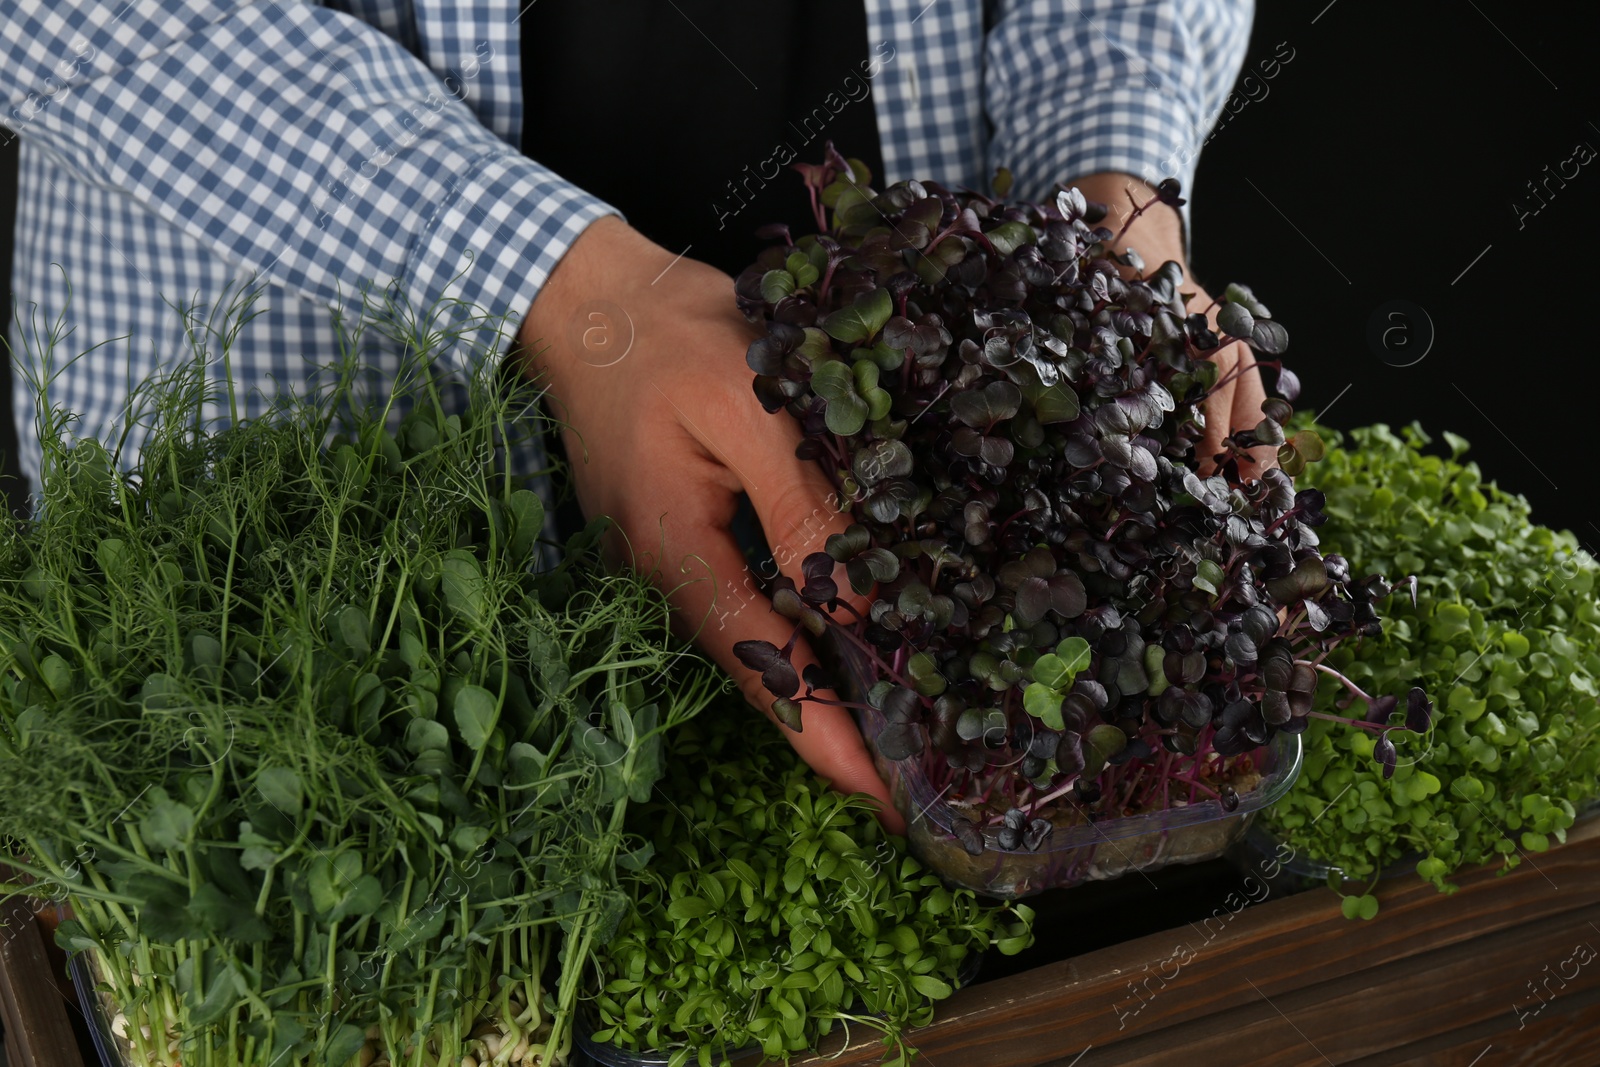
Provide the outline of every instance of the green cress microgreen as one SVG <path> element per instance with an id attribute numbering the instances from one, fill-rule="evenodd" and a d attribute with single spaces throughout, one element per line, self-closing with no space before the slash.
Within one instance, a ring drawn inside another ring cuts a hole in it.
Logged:
<path id="1" fill-rule="evenodd" d="M 736 696 L 676 731 L 667 745 L 668 771 L 655 799 L 630 811 L 628 826 L 655 850 L 650 867 L 622 875 L 633 905 L 614 937 L 597 951 L 602 991 L 596 998 L 597 1040 L 668 1055 L 674 1067 L 721 1062 L 723 1054 L 754 1044 L 775 1061 L 812 1047 L 837 1025 L 862 1024 L 881 1029 L 897 1063 L 909 1055 L 900 1036 L 906 1028 L 931 1021 L 934 1003 L 952 992 L 963 963 L 992 946 L 1010 955 L 1032 944 L 1030 908 L 980 903 L 969 890 L 949 890 L 884 833 L 865 797 L 838 795 L 814 778 L 777 731 L 749 729 L 747 706 Z"/>
<path id="2" fill-rule="evenodd" d="M 933 790 L 976 802 L 982 841 L 1017 838 L 1013 810 L 1046 829 L 1021 839 L 1037 849 L 1053 824 L 1044 816 L 1113 815 L 1217 797 L 1230 810 L 1239 803 L 1230 781 L 1276 733 L 1306 730 L 1323 658 L 1344 639 L 1380 631 L 1376 606 L 1391 590 L 1380 577 L 1352 577 L 1344 560 L 1318 551 L 1323 495 L 1293 480 L 1325 451 L 1314 430 L 1284 431 L 1300 386 L 1280 360 L 1288 334 L 1248 288 L 1231 284 L 1221 297 L 1216 334 L 1173 261 L 1147 271 L 1134 253 L 1113 257 L 1105 208 L 1066 188 L 1041 205 L 908 180 L 876 192 L 864 167 L 828 148 L 824 163 L 797 167 L 812 198 L 819 233 L 794 239 L 785 226 L 766 230 L 777 242 L 735 282 L 740 309 L 764 331 L 746 354 L 756 394 L 768 411 L 794 418 L 804 437 L 797 454 L 822 465 L 854 523 L 803 562 L 806 582 L 774 581 L 774 607 L 827 646 L 850 646 L 867 669 L 855 688 L 889 720 L 872 742 L 883 759 L 916 761 Z M 1228 436 L 1217 456 L 1197 456 L 1206 398 L 1224 383 L 1211 356 L 1232 340 L 1252 346 L 1280 395 L 1263 402 L 1260 422 Z M 801 679 L 789 661 L 795 642 L 740 641 L 735 652 L 769 684 L 779 720 L 800 729 L 806 704 L 828 703 L 824 673 Z M 1276 446 L 1280 467 L 1247 481 L 1239 468 L 1246 449 Z M 871 606 L 863 617 L 841 602 L 832 574 L 837 563 Z M 1372 759 L 1393 766 L 1387 724 L 1336 717 L 1379 738 Z M 1184 202 L 1171 178 L 1130 215 Z M 1407 706 L 1426 714 L 1427 695 L 1412 688 Z M 1058 647 L 1074 648 L 1070 671 Z"/>
<path id="3" fill-rule="evenodd" d="M 503 459 L 515 436 L 538 426 L 531 384 L 498 381 L 492 358 L 469 384 L 466 412 L 445 417 L 429 368 L 453 334 L 414 330 L 394 394 L 367 401 L 353 356 L 331 367 L 329 387 L 317 402 L 281 400 L 264 416 L 216 428 L 214 383 L 253 294 L 224 314 L 220 345 L 135 390 L 151 431 L 131 472 L 95 440 L 68 444 L 72 417 L 48 402 L 60 323 L 33 366 L 45 463 L 38 514 L 0 527 L 0 834 L 5 862 L 28 883 L 2 887 L 71 904 L 59 943 L 90 954 L 119 1011 L 129 1067 L 233 1065 L 454 1064 L 499 1045 L 520 1064 L 563 1062 L 584 964 L 628 910 L 617 876 L 628 800 L 644 800 L 661 771 L 662 738 L 709 699 L 712 676 L 671 642 L 665 601 L 642 577 L 604 572 L 597 557 L 598 526 L 580 533 L 557 568 L 535 571 L 545 511 L 538 495 L 517 485 Z M 208 323 L 189 319 L 189 336 L 207 338 Z M 400 318 L 387 303 L 376 322 Z"/>
<path id="4" fill-rule="evenodd" d="M 1385 635 L 1338 647 L 1328 663 L 1364 686 L 1380 692 L 1415 678 L 1444 704 L 1432 724 L 1415 720 L 1393 733 L 1399 753 L 1392 780 L 1372 772 L 1373 739 L 1314 722 L 1305 736 L 1305 770 L 1288 795 L 1262 817 L 1300 856 L 1340 867 L 1347 879 L 1366 880 L 1408 855 L 1419 855 L 1417 874 L 1448 892 L 1452 873 L 1465 867 L 1498 862 L 1507 870 L 1564 838 L 1578 808 L 1600 795 L 1600 610 L 1596 597 L 1597 563 L 1571 535 L 1534 524 L 1527 501 L 1484 482 L 1476 464 L 1462 461 L 1468 442 L 1447 432 L 1448 458 L 1423 451 L 1431 439 L 1416 425 L 1395 433 L 1381 424 L 1342 435 L 1317 427 L 1330 446 L 1318 470 L 1327 501 L 1323 542 L 1362 569 L 1409 571 L 1418 574 L 1419 599 L 1393 605 Z M 1366 894 L 1345 898 L 1345 915 L 1371 918 L 1377 900 Z M 1318 708 L 1336 711 L 1333 694 L 1317 694 Z"/>

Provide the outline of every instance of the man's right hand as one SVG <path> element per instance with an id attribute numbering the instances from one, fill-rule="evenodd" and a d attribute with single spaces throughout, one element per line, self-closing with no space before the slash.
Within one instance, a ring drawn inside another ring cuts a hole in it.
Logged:
<path id="1" fill-rule="evenodd" d="M 831 507 L 833 488 L 817 464 L 795 458 L 800 433 L 792 418 L 767 414 L 755 397 L 744 354 L 756 334 L 735 307 L 732 278 L 707 265 L 671 254 L 612 215 L 590 225 L 564 256 L 535 300 L 518 337 L 526 370 L 543 375 L 566 445 L 579 501 L 586 515 L 608 515 L 616 524 L 611 550 L 660 582 L 676 608 L 676 625 L 735 679 L 749 702 L 769 714 L 773 697 L 731 651 L 738 640 L 766 640 L 782 648 L 789 641 L 794 625 L 774 612 L 757 586 L 729 529 L 741 493 L 747 493 L 783 573 L 803 585 L 800 562 L 849 522 Z M 879 799 L 882 819 L 893 833 L 905 830 L 847 709 L 807 703 L 800 733 L 780 727 L 811 768 L 842 792 L 865 792 Z M 809 650 L 798 646 L 793 659 L 797 670 L 815 661 Z M 865 610 L 866 598 L 851 597 L 856 607 Z"/>

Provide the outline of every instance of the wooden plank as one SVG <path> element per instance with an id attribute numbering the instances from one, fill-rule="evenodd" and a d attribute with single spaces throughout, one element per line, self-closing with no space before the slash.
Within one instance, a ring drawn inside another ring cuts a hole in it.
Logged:
<path id="1" fill-rule="evenodd" d="M 1226 1062 L 1241 1049 L 1248 1049 L 1251 1067 L 1312 1067 L 1317 1064 L 1412 1062 L 1403 1056 L 1389 1061 L 1387 1055 L 1435 1040 L 1457 1042 L 1463 1032 L 1514 1033 L 1520 1007 L 1523 1022 L 1538 1022 L 1541 1001 L 1525 988 L 1528 982 L 1548 984 L 1546 1009 L 1556 1014 L 1590 996 L 1600 997 L 1600 950 L 1584 965 L 1573 954 L 1574 945 L 1600 946 L 1600 937 L 1590 923 L 1600 920 L 1599 902 L 1586 909 L 1416 955 L 1268 999 L 1179 1026 L 1142 1033 L 1084 1057 L 1079 1067 L 1107 1064 L 1148 1067 L 1171 1063 L 1176 1050 L 1198 1062 Z M 1242 987 L 1254 979 L 1245 971 L 1232 979 Z M 1554 975 L 1565 960 L 1570 982 Z M 1479 1052 L 1492 1040 L 1475 1038 Z"/>
<path id="2" fill-rule="evenodd" d="M 938 1020 L 910 1037 L 932 1063 L 956 1062 L 964 1067 L 1025 1067 L 1070 1062 L 1088 1050 L 1121 1046 L 1167 1029 L 1196 1025 L 1202 1028 L 1225 1016 L 1240 1021 L 1283 1021 L 1269 1004 L 1354 975 L 1370 987 L 1399 962 L 1463 945 L 1453 958 L 1470 968 L 1478 942 L 1512 931 L 1506 944 L 1559 925 L 1559 917 L 1591 907 L 1600 894 L 1600 820 L 1589 819 L 1574 827 L 1567 845 L 1534 858 L 1502 878 L 1493 867 L 1469 872 L 1456 879 L 1461 891 L 1445 897 L 1420 880 L 1400 879 L 1377 890 L 1383 910 L 1373 922 L 1352 922 L 1340 916 L 1334 894 L 1324 889 L 1264 903 L 1202 923 L 1138 939 L 961 991 L 943 1005 Z M 802 1063 L 811 1067 L 876 1064 L 882 1046 L 859 1032 L 848 1049 L 838 1037 Z M 1344 1027 L 1382 1015 L 1381 1001 L 1359 997 L 1345 1004 Z M 1351 1055 L 1374 1055 L 1382 1049 L 1351 1050 Z M 1408 973 L 1423 988 L 1422 975 Z M 1584 969 L 1600 972 L 1600 962 Z"/>
<path id="3" fill-rule="evenodd" d="M 5 928 L 0 933 L 0 1009 L 4 1014 L 8 1063 L 13 1067 L 84 1067 L 82 1055 L 62 995 L 52 977 L 52 965 L 36 918 L 26 899 L 14 896 L 0 903 L 0 915 L 4 916 Z"/>
<path id="4" fill-rule="evenodd" d="M 1500 1019 L 1461 1028 L 1453 1032 L 1358 1061 L 1349 1067 L 1412 1067 L 1502 1067 L 1508 1063 L 1528 1067 L 1567 1067 L 1594 1063 L 1600 1056 L 1600 991 L 1591 990 L 1555 1001 L 1539 1016 L 1521 1027 Z"/>
<path id="5" fill-rule="evenodd" d="M 15 1040 L 15 1036 L 10 1028 L 6 1027 L 4 1033 L 4 1048 L 7 1064 L 19 1064 L 23 1061 L 20 1047 Z M 3 1002 L 0 1002 L 0 1012 L 4 1012 Z M 3 1026 L 3 1020 L 0 1020 L 0 1026 Z"/>
<path id="6" fill-rule="evenodd" d="M 1581 1025 L 1587 1013 L 1590 1023 L 1600 1006 L 1600 904 L 1426 955 L 1427 969 L 1397 967 L 1376 972 L 1385 981 L 1369 997 L 1359 992 L 1329 1003 L 1307 1019 L 1310 1025 L 1330 1035 L 1326 1044 L 1343 1047 L 1332 1035 L 1341 1007 L 1345 1018 L 1371 1019 L 1359 1028 L 1370 1036 L 1383 1032 L 1383 1048 L 1355 1061 L 1367 1066 L 1410 1063 L 1436 1056 L 1465 1065 L 1488 1049 L 1494 1063 L 1551 1064 L 1600 1063 L 1600 1029 Z M 1573 1055 L 1576 1037 L 1584 1037 L 1588 1055 Z M 1600 888 L 1591 886 L 1591 900 Z"/>

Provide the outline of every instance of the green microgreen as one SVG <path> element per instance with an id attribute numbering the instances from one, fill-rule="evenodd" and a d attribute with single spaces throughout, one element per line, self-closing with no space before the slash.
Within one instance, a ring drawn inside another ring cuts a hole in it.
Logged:
<path id="1" fill-rule="evenodd" d="M 661 775 L 661 739 L 709 699 L 712 677 L 669 638 L 667 601 L 640 575 L 608 573 L 597 559 L 598 524 L 569 541 L 559 565 L 540 567 L 544 503 L 512 475 L 505 457 L 521 435 L 539 431 L 535 384 L 500 376 L 492 359 L 466 382 L 432 370 L 470 320 L 453 304 L 416 319 L 387 300 L 367 321 L 395 330 L 409 353 L 389 388 L 372 394 L 353 339 L 312 396 L 280 398 L 261 418 L 218 420 L 218 372 L 256 294 L 231 304 L 220 328 L 189 319 L 192 336 L 222 339 L 134 390 L 125 425 L 144 429 L 142 452 L 73 436 L 74 417 L 49 402 L 60 322 L 28 368 L 37 391 L 44 476 L 34 516 L 0 522 L 0 843 L 25 892 L 67 900 L 75 916 L 58 933 L 68 950 L 89 952 L 118 1011 L 131 1065 L 457 1063 L 469 1055 L 498 1064 L 565 1063 L 582 971 L 628 910 L 616 872 L 626 810 Z M 462 413 L 445 414 L 444 389 L 466 390 Z"/>
<path id="2" fill-rule="evenodd" d="M 677 731 L 669 742 L 669 770 L 655 799 L 630 811 L 629 825 L 655 853 L 649 867 L 623 875 L 634 902 L 613 940 L 600 952 L 596 1040 L 669 1053 L 672 1066 L 708 1065 L 745 1046 L 758 1046 L 770 1060 L 805 1050 L 839 1026 L 864 1025 L 880 1029 L 896 1063 L 910 1054 L 901 1037 L 905 1028 L 930 1022 L 935 1003 L 951 993 L 965 964 L 992 946 L 1012 954 L 1032 943 L 1030 908 L 981 904 L 969 890 L 947 888 L 882 830 L 866 797 L 835 794 L 814 778 L 776 731 L 750 731 L 743 701 L 730 701 Z"/>
<path id="3" fill-rule="evenodd" d="M 1381 424 L 1342 435 L 1317 428 L 1331 443 L 1318 475 L 1328 498 L 1323 540 L 1359 568 L 1407 570 L 1418 574 L 1419 601 L 1394 605 L 1385 634 L 1339 647 L 1327 663 L 1375 692 L 1414 677 L 1442 699 L 1436 721 L 1405 720 L 1404 709 L 1377 708 L 1392 725 L 1397 753 L 1392 779 L 1370 769 L 1375 739 L 1314 722 L 1305 736 L 1305 773 L 1264 820 L 1299 856 L 1338 867 L 1345 878 L 1367 881 L 1410 855 L 1420 876 L 1448 892 L 1453 871 L 1492 862 L 1509 869 L 1564 838 L 1580 807 L 1600 795 L 1600 607 L 1595 591 L 1600 568 L 1573 534 L 1537 525 L 1526 500 L 1485 482 L 1476 464 L 1462 460 L 1468 442 L 1447 432 L 1448 457 L 1427 453 L 1431 439 L 1415 424 L 1397 434 Z M 1346 915 L 1371 918 L 1377 898 L 1362 894 L 1345 898 Z M 1319 710 L 1343 713 L 1334 694 L 1318 694 Z"/>

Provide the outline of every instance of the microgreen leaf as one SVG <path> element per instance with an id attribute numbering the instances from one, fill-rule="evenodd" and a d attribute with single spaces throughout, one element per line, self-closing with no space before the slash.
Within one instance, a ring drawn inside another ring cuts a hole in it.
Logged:
<path id="1" fill-rule="evenodd" d="M 303 784 L 298 774 L 291 769 L 282 767 L 268 767 L 260 771 L 255 778 L 255 787 L 263 799 L 283 814 L 292 818 L 298 815 L 302 809 Z"/>
<path id="2" fill-rule="evenodd" d="M 158 800 L 140 823 L 140 834 L 152 848 L 163 850 L 182 848 L 193 831 L 195 823 L 194 812 L 186 805 L 164 798 Z"/>
<path id="3" fill-rule="evenodd" d="M 1347 582 L 1369 635 L 1359 644 L 1340 646 L 1325 662 L 1372 693 L 1370 718 L 1389 727 L 1380 737 L 1343 737 L 1325 720 L 1311 720 L 1305 738 L 1309 775 L 1263 817 L 1298 853 L 1340 865 L 1350 878 L 1368 879 L 1410 853 L 1423 852 L 1416 873 L 1444 889 L 1452 871 L 1477 864 L 1520 862 L 1507 829 L 1549 835 L 1568 817 L 1558 800 L 1600 792 L 1594 736 L 1572 713 L 1592 707 L 1583 691 L 1594 687 L 1592 669 L 1571 655 L 1581 643 L 1600 639 L 1600 611 L 1595 606 L 1596 565 L 1568 536 L 1534 526 L 1526 502 L 1484 482 L 1476 467 L 1460 461 L 1465 442 L 1450 439 L 1451 459 L 1424 451 L 1430 440 L 1416 425 L 1397 432 L 1378 425 L 1344 436 L 1304 424 L 1296 432 L 1314 433 L 1327 444 L 1318 475 L 1327 521 L 1318 531 L 1334 562 L 1328 574 L 1361 575 L 1380 561 L 1416 560 L 1416 595 L 1390 596 L 1392 584 L 1370 576 Z M 1339 714 L 1336 694 L 1318 690 L 1312 706 L 1324 714 Z M 1386 597 L 1391 620 L 1380 630 L 1375 626 L 1369 605 Z M 1553 659 L 1550 673 L 1542 677 L 1528 668 L 1537 648 Z M 1357 898 L 1346 898 L 1346 911 L 1362 915 Z M 1397 709 L 1404 712 L 1404 726 L 1389 723 Z M 1393 694 L 1406 692 L 1404 708 Z M 1562 581 L 1548 579 L 1560 567 Z"/>
<path id="4" fill-rule="evenodd" d="M 1024 707 L 1029 714 L 1039 719 L 1048 727 L 1055 730 L 1060 730 L 1064 728 L 1061 708 L 1063 699 L 1060 693 L 1044 683 L 1035 682 L 1028 685 L 1024 691 Z"/>
<path id="5" fill-rule="evenodd" d="M 761 281 L 761 292 L 764 299 L 771 303 L 775 304 L 794 292 L 796 288 L 796 279 L 789 271 L 779 269 L 766 272 Z"/>
<path id="6" fill-rule="evenodd" d="M 470 749 L 477 752 L 485 747 L 497 717 L 497 701 L 493 694 L 479 686 L 469 685 L 463 687 L 456 695 L 453 713 L 461 737 Z"/>
<path id="7" fill-rule="evenodd" d="M 1297 382 L 1278 360 L 1289 335 L 1248 287 L 1226 289 L 1213 332 L 1178 263 L 1146 264 L 1136 253 L 1109 257 L 1098 224 L 1108 209 L 1066 189 L 1049 204 L 1003 203 L 931 183 L 898 182 L 880 193 L 852 185 L 849 164 L 835 154 L 799 168 L 828 232 L 796 239 L 786 227 L 735 284 L 739 307 L 766 332 L 747 353 L 763 407 L 792 418 L 803 439 L 796 456 L 818 462 L 853 526 L 825 543 L 867 605 L 838 603 L 831 573 L 773 593 L 774 608 L 829 648 L 851 650 L 827 672 L 842 694 L 914 693 L 917 706 L 888 709 L 875 754 L 940 779 L 962 796 L 982 797 L 950 844 L 1014 850 L 1042 837 L 1001 819 L 1027 796 L 1060 799 L 1047 822 L 1201 802 L 1211 793 L 1236 810 L 1251 754 L 1279 732 L 1306 733 L 1319 688 L 1314 668 L 1345 641 L 1378 633 L 1378 586 L 1319 550 L 1317 530 L 1333 520 L 1328 502 L 1293 479 L 1327 452 L 1318 434 L 1293 420 Z M 1225 437 L 1216 455 L 1197 455 L 1208 399 L 1224 373 L 1213 356 L 1223 337 L 1249 343 L 1275 372 L 1278 397 L 1262 405 L 1260 422 Z M 786 664 L 764 652 L 761 669 L 785 719 L 816 698 Z M 1247 476 L 1246 449 L 1277 445 L 1282 468 Z M 1177 182 L 1168 179 L 1139 211 L 1184 203 Z M 809 265 L 822 272 L 817 285 L 790 289 L 784 278 Z M 768 281 L 785 289 L 781 309 L 761 296 Z"/>
<path id="8" fill-rule="evenodd" d="M 509 498 L 508 509 L 512 517 L 513 533 L 507 547 L 508 556 L 513 560 L 524 560 L 534 549 L 545 522 L 545 507 L 539 495 L 530 490 L 520 489 L 513 492 Z"/>
<path id="9" fill-rule="evenodd" d="M 823 320 L 822 327 L 830 336 L 839 341 L 855 344 L 865 343 L 875 337 L 887 322 L 893 310 L 893 303 L 888 289 L 880 288 L 857 298 L 851 306 L 832 313 Z"/>

